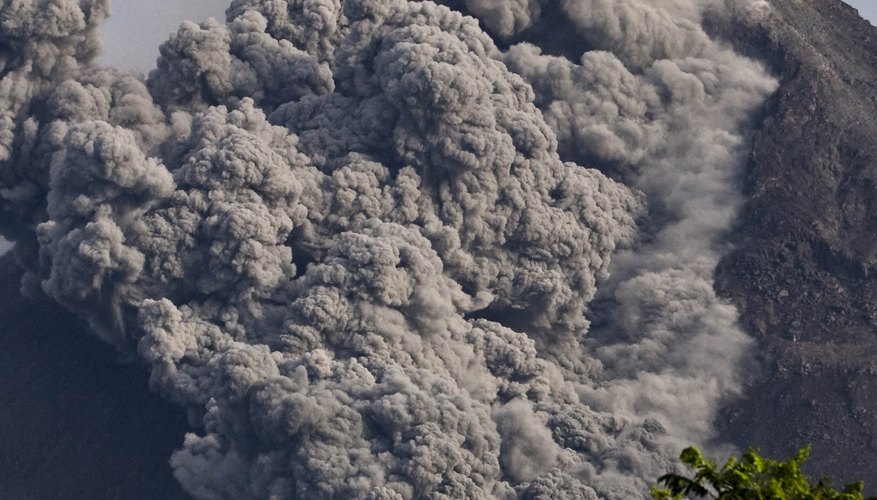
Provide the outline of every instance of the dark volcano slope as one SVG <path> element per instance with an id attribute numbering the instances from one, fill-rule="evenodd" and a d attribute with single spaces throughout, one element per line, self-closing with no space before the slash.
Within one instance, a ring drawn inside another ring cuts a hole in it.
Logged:
<path id="1" fill-rule="evenodd" d="M 743 447 L 756 446 L 771 455 L 788 455 L 803 444 L 812 443 L 811 470 L 846 480 L 863 479 L 877 487 L 877 271 L 877 88 L 877 29 L 859 17 L 855 10 L 837 0 L 771 0 L 774 13 L 758 26 L 714 26 L 745 53 L 770 61 L 783 83 L 768 108 L 764 125 L 755 139 L 747 180 L 748 202 L 737 239 L 742 242 L 717 270 L 717 287 L 739 307 L 746 328 L 761 341 L 764 370 L 748 389 L 747 399 L 731 405 L 726 412 L 723 433 Z"/>
<path id="2" fill-rule="evenodd" d="M 82 323 L 57 305 L 33 303 L 21 297 L 18 291 L 21 272 L 10 254 L 0 259 L 0 415 L 0 498 L 14 500 L 45 499 L 187 499 L 172 476 L 167 460 L 187 429 L 183 411 L 147 390 L 147 373 L 140 368 L 115 362 L 116 356 L 110 347 L 88 336 Z"/>

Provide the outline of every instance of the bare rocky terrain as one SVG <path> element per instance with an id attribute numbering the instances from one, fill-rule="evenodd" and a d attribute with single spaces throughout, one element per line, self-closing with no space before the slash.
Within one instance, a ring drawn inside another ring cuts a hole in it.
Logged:
<path id="1" fill-rule="evenodd" d="M 758 26 L 715 26 L 715 30 L 741 50 L 770 63 L 782 86 L 769 104 L 760 130 L 755 138 L 747 178 L 748 203 L 736 237 L 737 249 L 725 258 L 716 275 L 718 290 L 738 306 L 746 329 L 759 340 L 762 370 L 753 376 L 744 399 L 728 406 L 723 423 L 725 435 L 744 447 L 758 447 L 770 455 L 788 455 L 801 445 L 813 444 L 810 469 L 845 480 L 863 479 L 877 487 L 877 332 L 877 140 L 877 30 L 840 0 L 771 0 L 775 14 Z"/>

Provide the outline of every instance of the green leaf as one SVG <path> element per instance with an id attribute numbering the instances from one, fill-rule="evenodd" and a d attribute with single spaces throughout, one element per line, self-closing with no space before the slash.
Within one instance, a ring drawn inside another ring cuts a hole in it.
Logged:
<path id="1" fill-rule="evenodd" d="M 651 490 L 652 497 L 657 500 L 681 500 L 685 498 L 707 498 L 727 500 L 877 500 L 877 497 L 863 498 L 864 484 L 859 482 L 846 485 L 840 492 L 832 488 L 830 479 L 821 479 L 813 484 L 801 471 L 800 466 L 810 455 L 810 446 L 802 448 L 789 460 L 781 461 L 763 457 L 757 451 L 751 450 L 738 460 L 732 456 L 719 471 L 715 461 L 708 459 L 694 446 L 682 450 L 680 461 L 694 471 L 694 475 L 690 477 L 674 474 L 666 474 L 657 479 L 661 487 L 656 487 Z"/>

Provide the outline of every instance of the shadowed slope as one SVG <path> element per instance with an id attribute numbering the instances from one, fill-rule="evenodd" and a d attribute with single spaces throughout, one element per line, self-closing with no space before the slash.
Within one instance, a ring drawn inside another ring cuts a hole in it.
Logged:
<path id="1" fill-rule="evenodd" d="M 11 254 L 0 258 L 0 417 L 0 497 L 10 499 L 186 499 L 172 475 L 167 460 L 172 450 L 181 443 L 186 426 L 184 413 L 147 390 L 147 373 L 137 367 L 117 364 L 113 350 L 88 336 L 82 323 L 56 305 L 35 303 L 21 297 L 18 291 L 20 273 Z"/>

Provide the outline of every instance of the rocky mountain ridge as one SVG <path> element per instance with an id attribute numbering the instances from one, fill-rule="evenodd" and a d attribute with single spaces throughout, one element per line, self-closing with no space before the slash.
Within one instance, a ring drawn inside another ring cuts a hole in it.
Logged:
<path id="1" fill-rule="evenodd" d="M 725 258 L 716 275 L 718 290 L 737 305 L 747 330 L 758 339 L 764 370 L 753 378 L 744 401 L 728 406 L 724 430 L 741 446 L 758 446 L 769 454 L 786 455 L 807 443 L 814 445 L 810 469 L 842 479 L 877 482 L 873 464 L 877 462 L 877 335 L 877 220 L 872 216 L 877 205 L 877 40 L 877 30 L 849 6 L 839 0 L 772 0 L 773 13 L 759 25 L 712 26 L 720 35 L 746 53 L 770 62 L 782 85 L 768 105 L 764 121 L 755 138 L 747 173 L 747 205 L 737 233 L 737 249 Z"/>

